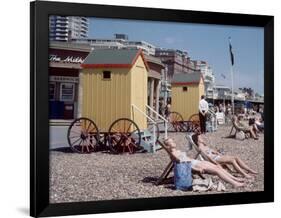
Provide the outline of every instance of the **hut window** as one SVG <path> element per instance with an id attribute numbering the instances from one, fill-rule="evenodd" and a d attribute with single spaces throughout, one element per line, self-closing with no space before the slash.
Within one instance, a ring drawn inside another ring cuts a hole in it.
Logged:
<path id="1" fill-rule="evenodd" d="M 183 92 L 187 92 L 188 91 L 188 87 L 184 86 L 183 88 Z"/>
<path id="2" fill-rule="evenodd" d="M 103 71 L 103 79 L 111 79 L 111 71 Z"/>

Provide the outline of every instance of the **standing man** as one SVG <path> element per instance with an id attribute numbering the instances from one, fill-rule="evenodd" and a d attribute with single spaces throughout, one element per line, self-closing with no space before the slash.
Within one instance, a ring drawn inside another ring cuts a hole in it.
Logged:
<path id="1" fill-rule="evenodd" d="M 201 133 L 205 134 L 206 132 L 206 115 L 208 112 L 209 108 L 208 103 L 205 99 L 205 96 L 203 95 L 202 94 L 201 99 L 199 103 L 199 111 L 200 127 Z"/>

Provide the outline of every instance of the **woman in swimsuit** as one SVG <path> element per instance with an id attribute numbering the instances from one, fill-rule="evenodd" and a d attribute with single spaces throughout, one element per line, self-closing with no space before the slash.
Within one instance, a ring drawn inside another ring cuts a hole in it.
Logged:
<path id="1" fill-rule="evenodd" d="M 191 166 L 192 170 L 202 173 L 202 174 L 205 173 L 219 176 L 221 179 L 231 184 L 235 187 L 242 187 L 244 186 L 243 179 L 234 177 L 222 168 L 218 166 L 207 161 L 201 161 L 193 159 L 187 156 L 186 153 L 176 149 L 176 145 L 173 139 L 169 138 L 164 141 L 164 143 L 170 152 L 174 159 L 176 159 L 180 161 L 181 162 L 191 162 Z"/>
<path id="2" fill-rule="evenodd" d="M 227 155 L 224 155 L 219 152 L 215 150 L 210 148 L 205 142 L 200 132 L 196 132 L 192 137 L 193 140 L 198 147 L 200 151 L 204 153 L 211 159 L 217 163 L 222 165 L 226 165 L 229 164 L 233 166 L 237 172 L 238 172 L 247 178 L 252 178 L 252 176 L 248 173 L 257 174 L 257 172 L 252 169 L 247 165 L 238 157 L 231 156 Z"/>

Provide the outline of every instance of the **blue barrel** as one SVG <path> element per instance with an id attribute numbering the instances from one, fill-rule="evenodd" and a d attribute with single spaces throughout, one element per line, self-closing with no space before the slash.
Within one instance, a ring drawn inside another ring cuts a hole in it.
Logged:
<path id="1" fill-rule="evenodd" d="M 60 101 L 49 101 L 49 119 L 63 119 L 64 111 L 64 102 Z"/>
<path id="2" fill-rule="evenodd" d="M 184 190 L 182 191 L 192 190 L 192 180 L 191 163 L 189 162 L 179 162 L 181 163 L 174 162 L 174 181 L 175 189 L 178 190 Z"/>

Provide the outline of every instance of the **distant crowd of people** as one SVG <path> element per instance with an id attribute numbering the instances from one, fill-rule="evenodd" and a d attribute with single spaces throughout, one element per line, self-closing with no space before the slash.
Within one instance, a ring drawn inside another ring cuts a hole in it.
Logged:
<path id="1" fill-rule="evenodd" d="M 249 129 L 253 138 L 258 139 L 258 132 L 262 132 L 264 128 L 264 112 L 263 105 L 257 106 L 247 107 L 242 105 L 238 108 L 236 104 L 235 110 L 233 115 L 233 109 L 232 104 L 228 103 L 220 103 L 213 105 L 207 102 L 203 94 L 199 102 L 198 111 L 200 123 L 200 129 L 202 134 L 206 133 L 206 123 L 208 120 L 209 110 L 212 109 L 216 113 L 223 113 L 225 118 L 225 122 L 230 122 L 235 114 L 236 115 L 238 124 L 240 127 L 248 130 Z M 171 111 L 171 105 L 169 100 L 165 103 L 164 99 L 160 99 L 159 104 L 159 114 L 167 118 Z"/>

